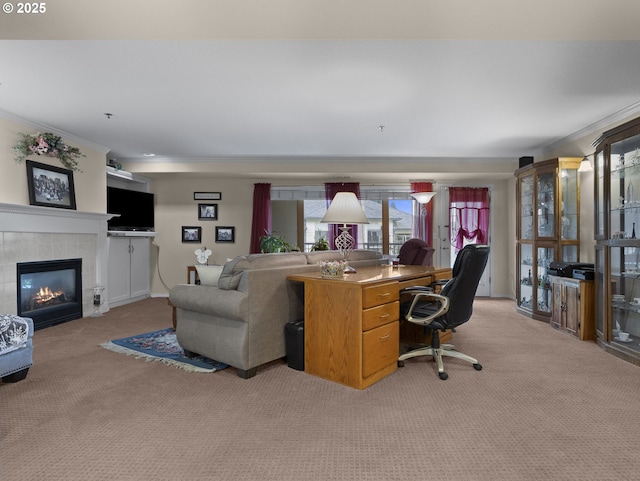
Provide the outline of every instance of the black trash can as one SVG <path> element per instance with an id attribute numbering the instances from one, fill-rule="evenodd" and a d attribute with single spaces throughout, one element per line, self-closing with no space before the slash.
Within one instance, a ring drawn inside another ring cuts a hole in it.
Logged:
<path id="1" fill-rule="evenodd" d="M 297 370 L 304 371 L 304 321 L 300 320 L 301 321 L 291 321 L 285 325 L 285 335 L 287 362 L 289 367 Z"/>

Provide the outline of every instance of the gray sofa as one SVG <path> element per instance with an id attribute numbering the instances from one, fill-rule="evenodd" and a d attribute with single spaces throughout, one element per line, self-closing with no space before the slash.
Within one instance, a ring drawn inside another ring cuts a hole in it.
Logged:
<path id="1" fill-rule="evenodd" d="M 319 261 L 341 259 L 337 251 L 319 251 L 310 253 L 255 254 L 237 257 L 225 264 L 216 285 L 177 285 L 170 290 L 169 300 L 176 309 L 177 328 L 176 333 L 178 342 L 189 355 L 198 354 L 227 364 L 237 369 L 237 375 L 243 378 L 250 378 L 256 374 L 258 366 L 286 356 L 284 327 L 288 322 L 302 319 L 304 310 L 303 284 L 287 280 L 289 275 L 317 271 Z M 350 264 L 355 267 L 381 265 L 382 255 L 374 251 L 356 250 L 350 255 Z"/>

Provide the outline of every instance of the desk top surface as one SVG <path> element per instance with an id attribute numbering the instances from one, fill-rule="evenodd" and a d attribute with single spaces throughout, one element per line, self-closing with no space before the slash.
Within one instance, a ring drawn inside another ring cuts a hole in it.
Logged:
<path id="1" fill-rule="evenodd" d="M 293 275 L 287 277 L 291 280 L 303 282 L 311 281 L 342 282 L 362 284 L 384 281 L 401 281 L 441 273 L 450 272 L 450 268 L 425 266 L 401 265 L 395 269 L 391 266 L 383 265 L 384 266 L 362 267 L 357 268 L 357 272 L 345 274 L 343 278 L 329 279 L 322 278 L 320 271 Z"/>

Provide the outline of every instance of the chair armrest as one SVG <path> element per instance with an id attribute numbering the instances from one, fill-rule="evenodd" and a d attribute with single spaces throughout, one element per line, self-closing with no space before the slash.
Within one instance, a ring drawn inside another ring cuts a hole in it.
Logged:
<path id="1" fill-rule="evenodd" d="M 448 312 L 450 304 L 449 298 L 432 292 L 416 293 L 409 309 L 407 313 L 406 320 L 416 324 L 427 325 L 442 315 Z M 415 317 L 412 315 L 415 305 L 421 300 L 427 299 L 431 301 L 438 302 L 440 306 L 437 311 L 427 317 Z"/>
<path id="2" fill-rule="evenodd" d="M 424 286 L 412 286 L 405 288 L 400 292 L 410 294 L 424 292 L 434 292 L 433 288 L 432 287 Z"/>

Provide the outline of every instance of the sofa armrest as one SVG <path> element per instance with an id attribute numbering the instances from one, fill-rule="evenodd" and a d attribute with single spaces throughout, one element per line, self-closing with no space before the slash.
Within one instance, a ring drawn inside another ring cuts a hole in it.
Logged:
<path id="1" fill-rule="evenodd" d="M 223 290 L 213 286 L 191 285 L 177 285 L 170 290 L 169 297 L 171 304 L 177 308 L 198 312 L 204 314 L 238 320 L 245 322 L 248 318 L 248 294 L 235 290 Z"/>

